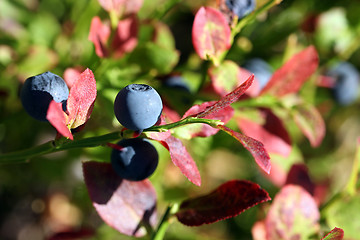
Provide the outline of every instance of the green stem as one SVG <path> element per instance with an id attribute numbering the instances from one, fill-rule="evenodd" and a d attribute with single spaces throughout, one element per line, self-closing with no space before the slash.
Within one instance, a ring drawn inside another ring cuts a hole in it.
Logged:
<path id="1" fill-rule="evenodd" d="M 275 5 L 279 4 L 282 0 L 270 0 L 252 13 L 243 18 L 238 22 L 234 28 L 232 28 L 231 35 L 231 45 L 233 45 L 233 40 L 234 42 L 235 37 L 242 29 L 244 27 L 249 23 L 255 20 L 257 16 L 261 13 L 266 11 Z M 219 63 L 223 62 L 229 50 L 227 50 L 219 57 L 218 61 Z"/>
<path id="2" fill-rule="evenodd" d="M 233 28 L 231 33 L 232 35 L 232 39 L 241 31 L 243 27 L 247 25 L 249 23 L 255 20 L 258 15 L 263 12 L 266 11 L 275 5 L 280 4 L 278 3 L 282 1 L 276 0 L 271 0 L 269 1 L 256 10 L 251 14 L 248 15 L 239 21 L 237 25 Z"/>
<path id="3" fill-rule="evenodd" d="M 164 238 L 166 231 L 170 224 L 170 220 L 171 218 L 178 209 L 179 208 L 179 204 L 175 204 L 173 205 L 169 205 L 166 210 L 155 232 L 152 234 L 150 239 L 153 240 L 161 240 Z"/>
<path id="4" fill-rule="evenodd" d="M 28 162 L 32 158 L 47 154 L 65 150 L 77 148 L 91 147 L 95 147 L 105 143 L 119 139 L 121 137 L 119 132 L 114 132 L 105 135 L 94 137 L 87 138 L 75 141 L 66 140 L 63 144 L 58 141 L 50 141 L 32 148 L 27 149 L 19 151 L 0 155 L 0 164 L 17 163 L 21 163 Z"/>
<path id="5" fill-rule="evenodd" d="M 150 127 L 144 131 L 154 131 L 161 132 L 174 128 L 188 124 L 197 123 L 202 123 L 207 124 L 213 127 L 215 127 L 222 124 L 223 123 L 219 120 L 208 119 L 202 118 L 190 117 L 188 117 L 176 122 L 164 125 Z"/>
<path id="6" fill-rule="evenodd" d="M 38 146 L 28 149 L 10 153 L 7 153 L 0 155 L 0 164 L 15 163 L 22 163 L 26 162 L 31 158 L 37 157 L 45 154 L 52 153 L 65 150 L 77 148 L 96 147 L 119 139 L 128 136 L 132 136 L 133 131 L 129 130 L 125 130 L 131 133 L 123 132 L 114 132 L 99 136 L 86 138 L 74 141 L 67 140 L 61 139 L 57 141 L 50 141 Z M 161 132 L 177 127 L 187 124 L 196 123 L 203 123 L 215 127 L 223 123 L 219 120 L 205 119 L 193 117 L 189 117 L 176 122 L 159 126 L 154 126 L 143 131 L 154 131 Z"/>

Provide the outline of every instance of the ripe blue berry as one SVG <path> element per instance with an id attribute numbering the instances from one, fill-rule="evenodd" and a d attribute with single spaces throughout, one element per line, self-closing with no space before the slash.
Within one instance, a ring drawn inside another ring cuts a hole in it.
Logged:
<path id="1" fill-rule="evenodd" d="M 49 104 L 53 100 L 57 102 L 62 102 L 64 107 L 68 98 L 69 94 L 69 90 L 65 82 L 62 78 L 57 75 L 50 72 L 46 72 L 29 78 L 25 81 L 20 94 L 20 97 L 24 108 L 28 113 L 29 115 L 38 120 L 43 121 L 47 121 L 46 117 Z"/>
<path id="2" fill-rule="evenodd" d="M 158 164 L 158 154 L 156 148 L 147 140 L 140 138 L 133 138 L 119 141 L 117 145 L 121 147 L 121 150 L 113 149 L 111 155 L 111 162 L 114 170 L 121 178 L 133 181 L 140 181 L 145 179 L 149 177 L 155 170 Z"/>
<path id="3" fill-rule="evenodd" d="M 237 15 L 239 19 L 240 19 L 252 12 L 255 8 L 255 0 L 226 0 L 225 2 L 228 8 Z"/>
<path id="4" fill-rule="evenodd" d="M 340 62 L 327 73 L 330 76 L 336 79 L 335 85 L 333 90 L 335 98 L 338 103 L 342 105 L 348 105 L 355 101 L 359 93 L 360 79 L 360 75 L 358 71 L 351 63 L 347 62 Z"/>
<path id="5" fill-rule="evenodd" d="M 125 127 L 132 130 L 136 131 L 140 131 L 144 129 L 148 128 L 152 126 L 157 122 L 161 115 L 163 106 L 161 98 L 155 89 L 150 86 L 143 84 L 131 84 L 122 89 L 117 95 L 114 104 L 114 109 L 115 115 L 119 122 Z"/>
<path id="6" fill-rule="evenodd" d="M 244 63 L 243 67 L 252 73 L 253 73 L 256 79 L 259 83 L 260 89 L 263 89 L 266 85 L 270 79 L 272 75 L 273 70 L 271 66 L 266 62 L 263 60 L 259 58 L 253 58 Z"/>

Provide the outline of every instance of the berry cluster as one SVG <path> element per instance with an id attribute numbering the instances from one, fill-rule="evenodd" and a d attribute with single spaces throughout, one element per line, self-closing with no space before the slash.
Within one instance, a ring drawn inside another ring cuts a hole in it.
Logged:
<path id="1" fill-rule="evenodd" d="M 115 115 L 119 122 L 126 128 L 136 131 L 141 131 L 156 124 L 160 117 L 163 107 L 161 98 L 155 89 L 150 86 L 143 84 L 131 84 L 122 89 L 117 95 L 114 104 L 114 109 Z M 112 150 L 111 157 L 111 163 L 116 173 L 122 178 L 133 181 L 141 181 L 150 176 L 155 170 L 158 164 L 158 154 L 154 146 L 149 141 L 142 138 L 135 138 L 131 139 L 126 139 L 118 142 L 117 147 Z"/>

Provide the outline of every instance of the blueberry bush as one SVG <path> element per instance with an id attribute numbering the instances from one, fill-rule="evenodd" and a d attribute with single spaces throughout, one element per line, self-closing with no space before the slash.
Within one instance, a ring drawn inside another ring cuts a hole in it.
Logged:
<path id="1" fill-rule="evenodd" d="M 129 1 L 101 0 L 2 0 L 0 7 L 0 239 L 154 239 L 253 239 L 257 240 L 300 239 L 359 239 L 360 197 L 359 181 L 360 141 L 359 107 L 360 27 L 359 7 L 356 1 L 268 0 L 195 0 L 133 0 Z"/>

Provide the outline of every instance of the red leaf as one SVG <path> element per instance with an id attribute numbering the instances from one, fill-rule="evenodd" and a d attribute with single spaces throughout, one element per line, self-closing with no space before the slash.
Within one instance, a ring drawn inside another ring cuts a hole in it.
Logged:
<path id="1" fill-rule="evenodd" d="M 56 129 L 59 133 L 65 137 L 69 138 L 73 141 L 73 136 L 66 124 L 68 116 L 64 112 L 62 108 L 62 103 L 58 103 L 53 100 L 49 103 L 49 107 L 47 113 L 47 119 Z"/>
<path id="2" fill-rule="evenodd" d="M 303 133 L 309 140 L 312 147 L 316 147 L 320 145 L 325 135 L 326 130 L 325 127 L 325 123 L 321 115 L 318 111 L 313 105 L 307 104 L 297 105 L 293 110 L 294 114 L 293 115 L 295 122 L 300 129 Z"/>
<path id="3" fill-rule="evenodd" d="M 254 75 L 251 75 L 244 83 L 239 86 L 233 91 L 213 104 L 213 105 L 209 106 L 203 111 L 192 116 L 202 118 L 210 118 L 211 120 L 211 115 L 215 114 L 239 99 L 251 85 L 252 84 L 254 79 Z"/>
<path id="4" fill-rule="evenodd" d="M 88 39 L 93 42 L 95 46 L 95 50 L 96 54 L 100 57 L 108 57 L 107 42 L 110 36 L 111 32 L 110 26 L 103 24 L 98 16 L 96 16 L 92 18 Z"/>
<path id="5" fill-rule="evenodd" d="M 96 210 L 102 219 L 110 226 L 122 233 L 131 236 L 141 237 L 145 235 L 146 231 L 142 225 L 145 224 L 155 225 L 157 216 L 156 211 L 156 192 L 148 179 L 141 181 L 128 181 L 121 178 L 113 171 L 111 164 L 107 163 L 93 162 L 85 162 L 83 165 L 83 169 L 85 181 L 90 197 Z"/>
<path id="6" fill-rule="evenodd" d="M 106 11 L 110 12 L 114 12 L 118 17 L 131 14 L 137 13 L 140 9 L 142 7 L 143 1 L 144 0 L 130 0 L 132 1 L 124 0 L 98 0 L 99 3 Z"/>
<path id="7" fill-rule="evenodd" d="M 319 226 L 318 222 L 320 217 L 320 214 L 315 201 L 311 195 L 300 186 L 292 185 L 287 185 L 281 189 L 281 190 L 276 196 L 270 208 L 265 221 L 267 236 L 267 240 L 290 239 L 306 239 L 317 231 Z"/>
<path id="8" fill-rule="evenodd" d="M 82 71 L 80 67 L 76 67 L 78 68 L 67 68 L 64 72 L 63 77 L 68 87 L 71 89 L 76 80 L 79 78 Z"/>
<path id="9" fill-rule="evenodd" d="M 262 125 L 239 116 L 236 120 L 237 120 L 238 125 L 242 132 L 248 136 L 256 139 L 263 143 L 267 151 L 271 153 L 276 153 L 286 157 L 290 154 L 292 147 L 290 138 L 287 131 L 284 126 L 281 120 L 269 110 L 263 109 L 261 112 L 261 117 L 263 117 L 266 122 Z"/>
<path id="10" fill-rule="evenodd" d="M 211 223 L 237 216 L 244 211 L 256 205 L 271 199 L 266 191 L 260 188 L 260 186 L 249 181 L 239 180 L 231 180 L 220 186 L 212 192 L 206 195 L 186 200 L 181 203 L 180 208 L 176 215 L 179 221 L 184 224 L 190 226 L 197 226 Z"/>
<path id="11" fill-rule="evenodd" d="M 168 107 L 164 104 L 163 106 L 163 110 L 162 115 L 164 115 L 165 120 L 169 122 L 176 122 L 180 120 L 181 119 L 178 113 L 170 108 Z"/>
<path id="12" fill-rule="evenodd" d="M 171 131 L 167 130 L 169 131 L 161 132 L 146 132 L 145 134 L 148 138 L 159 141 L 163 141 L 170 137 L 171 135 Z"/>
<path id="13" fill-rule="evenodd" d="M 288 174 L 285 184 L 289 184 L 298 185 L 302 187 L 306 190 L 312 195 L 314 195 L 315 185 L 312 181 L 310 177 L 308 172 L 308 168 L 303 164 L 294 164 L 291 168 Z"/>
<path id="14" fill-rule="evenodd" d="M 195 162 L 187 151 L 185 147 L 180 140 L 172 136 L 171 136 L 164 140 L 165 141 L 160 141 L 169 151 L 170 152 L 170 156 L 172 161 L 191 182 L 198 186 L 202 185 L 201 184 L 201 179 L 200 174 Z"/>
<path id="15" fill-rule="evenodd" d="M 119 21 L 117 26 L 116 33 L 113 40 L 112 45 L 114 52 L 113 56 L 116 58 L 122 57 L 125 53 L 131 52 L 137 45 L 138 41 L 137 37 L 138 33 L 138 23 L 137 19 L 133 16 L 126 19 Z"/>
<path id="16" fill-rule="evenodd" d="M 234 131 L 225 126 L 219 124 L 218 128 L 224 131 L 235 138 L 236 139 L 251 153 L 254 158 L 256 162 L 265 172 L 269 174 L 270 172 L 271 167 L 270 158 L 263 144 L 260 142 L 252 138 Z"/>
<path id="17" fill-rule="evenodd" d="M 212 85 L 216 93 L 217 93 L 221 96 L 224 96 L 235 89 L 238 86 L 244 82 L 244 80 L 248 79 L 252 74 L 245 69 L 240 68 L 236 63 L 229 60 L 223 62 L 218 66 L 213 66 L 209 69 L 208 73 L 210 77 Z M 260 90 L 258 82 L 254 81 L 246 93 L 251 96 L 257 96 Z M 253 79 L 256 80 L 256 78 Z"/>
<path id="18" fill-rule="evenodd" d="M 218 62 L 218 58 L 227 50 L 231 47 L 231 31 L 226 19 L 221 12 L 213 8 L 209 7 L 201 7 L 196 14 L 195 17 L 192 30 L 192 40 L 194 48 L 199 57 L 206 60 L 211 58 L 214 62 Z"/>
<path id="19" fill-rule="evenodd" d="M 279 97 L 283 96 L 287 94 L 294 93 L 298 92 L 307 79 L 315 72 L 318 66 L 319 62 L 319 58 L 317 53 L 315 47 L 311 46 L 300 52 L 301 53 L 296 54 L 279 69 L 275 72 L 269 81 L 260 94 L 269 93 Z"/>
<path id="20" fill-rule="evenodd" d="M 200 128 L 196 127 L 194 128 L 193 124 L 190 125 L 182 127 L 181 131 L 184 131 L 185 128 L 188 129 L 188 134 L 190 138 L 195 137 L 206 137 L 211 136 L 215 134 L 220 130 L 215 128 L 214 128 L 206 124 L 201 124 Z M 225 124 L 231 119 L 234 113 L 234 109 L 230 106 L 226 106 L 218 111 L 206 117 L 208 119 L 213 119 L 220 120 Z M 212 102 L 205 102 L 199 105 L 195 105 L 190 108 L 184 115 L 182 118 L 185 118 L 192 115 L 195 115 L 205 110 L 216 103 L 215 101 L 210 101 Z"/>
<path id="21" fill-rule="evenodd" d="M 324 237 L 320 240 L 342 240 L 344 236 L 344 231 L 340 228 L 335 227 L 335 228 Z"/>
<path id="22" fill-rule="evenodd" d="M 70 90 L 69 97 L 67 103 L 67 109 L 69 113 L 68 126 L 69 124 L 71 128 L 75 128 L 85 123 L 90 117 L 91 113 L 93 109 L 93 105 L 96 98 L 97 91 L 96 88 L 96 84 L 94 76 L 90 69 L 86 69 L 80 76 L 74 84 Z"/>
<path id="23" fill-rule="evenodd" d="M 74 240 L 83 239 L 87 238 L 94 237 L 96 233 L 94 229 L 90 228 L 82 228 L 80 229 L 71 229 L 53 234 L 53 235 L 47 238 L 47 240 Z"/>
<path id="24" fill-rule="evenodd" d="M 168 130 L 164 132 L 145 132 L 145 134 L 148 138 L 159 141 L 162 141 L 166 139 L 171 136 L 171 131 Z M 165 118 L 164 114 L 162 114 L 157 124 L 156 122 L 156 125 L 162 125 L 166 124 L 165 119 Z"/>

